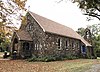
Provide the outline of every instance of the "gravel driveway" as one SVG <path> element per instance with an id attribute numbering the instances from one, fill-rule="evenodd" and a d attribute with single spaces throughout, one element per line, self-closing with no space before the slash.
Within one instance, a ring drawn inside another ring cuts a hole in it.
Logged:
<path id="1" fill-rule="evenodd" d="M 96 64 L 92 66 L 91 69 L 86 71 L 87 72 L 100 72 L 100 64 Z"/>
<path id="2" fill-rule="evenodd" d="M 84 72 L 100 72 L 100 62 L 99 64 L 97 63 L 93 65 L 92 65 L 91 69 L 90 69 Z M 97 62 L 98 62 L 98 61 L 97 60 Z"/>

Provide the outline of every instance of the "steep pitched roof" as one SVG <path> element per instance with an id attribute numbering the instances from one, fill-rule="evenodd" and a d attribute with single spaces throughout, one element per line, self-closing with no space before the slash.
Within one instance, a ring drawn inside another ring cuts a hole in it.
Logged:
<path id="1" fill-rule="evenodd" d="M 69 37 L 81 40 L 86 46 L 91 46 L 88 42 L 83 39 L 79 34 L 72 29 L 66 26 L 65 26 L 53 21 L 43 17 L 32 12 L 29 12 L 32 16 L 38 23 L 45 32 L 47 32 L 57 34 L 63 36 Z"/>
<path id="2" fill-rule="evenodd" d="M 16 31 L 16 32 L 19 39 L 20 40 L 32 41 L 32 39 L 27 31 L 23 30 L 20 30 Z"/>

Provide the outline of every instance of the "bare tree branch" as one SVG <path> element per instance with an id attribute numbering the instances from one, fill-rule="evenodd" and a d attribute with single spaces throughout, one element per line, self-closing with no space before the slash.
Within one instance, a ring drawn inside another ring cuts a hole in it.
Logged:
<path id="1" fill-rule="evenodd" d="M 95 7 L 97 11 L 99 11 L 100 13 L 100 9 L 97 8 L 97 7 Z"/>
<path id="2" fill-rule="evenodd" d="M 86 15 L 97 18 L 100 20 L 100 17 L 95 15 L 89 14 L 83 14 Z"/>

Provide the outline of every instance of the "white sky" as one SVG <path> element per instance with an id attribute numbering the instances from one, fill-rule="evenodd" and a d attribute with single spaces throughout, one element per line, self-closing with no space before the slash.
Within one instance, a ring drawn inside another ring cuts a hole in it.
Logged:
<path id="1" fill-rule="evenodd" d="M 90 21 L 86 21 L 86 16 L 82 15 L 82 14 L 81 10 L 77 7 L 77 4 L 74 4 L 67 0 L 64 1 L 60 3 L 58 3 L 56 2 L 60 0 L 28 0 L 27 5 L 30 6 L 29 10 L 44 17 L 45 17 L 54 21 L 62 24 L 72 28 L 72 29 L 76 30 L 81 27 L 86 27 L 86 25 L 91 24 L 95 24 L 100 23 L 98 19 L 94 18 L 96 19 Z"/>

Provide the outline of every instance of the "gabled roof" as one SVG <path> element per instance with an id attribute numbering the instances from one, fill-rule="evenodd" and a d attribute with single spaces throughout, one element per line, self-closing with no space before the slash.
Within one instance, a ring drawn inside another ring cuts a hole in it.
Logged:
<path id="1" fill-rule="evenodd" d="M 17 32 L 16 30 L 17 37 L 18 35 L 19 40 L 32 41 L 32 39 L 27 31 L 23 30 L 18 30 Z"/>
<path id="2" fill-rule="evenodd" d="M 41 16 L 36 14 L 32 12 L 29 12 L 35 20 L 36 20 L 43 30 L 45 32 L 53 33 L 59 35 L 73 38 L 81 40 L 86 46 L 91 46 L 88 42 L 83 39 L 79 34 L 72 29 L 66 26 L 65 26 L 53 21 Z"/>

